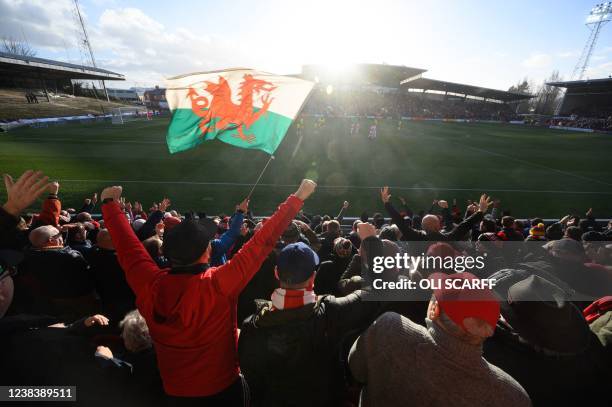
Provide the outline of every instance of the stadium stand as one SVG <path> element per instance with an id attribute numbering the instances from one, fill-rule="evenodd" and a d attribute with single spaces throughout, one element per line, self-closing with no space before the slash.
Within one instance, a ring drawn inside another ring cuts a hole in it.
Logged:
<path id="1" fill-rule="evenodd" d="M 585 128 L 590 128 L 598 130 L 612 131 L 612 77 L 607 78 L 582 80 L 576 81 L 552 82 L 547 84 L 562 88 L 566 90 L 559 114 L 561 116 L 566 116 L 559 119 L 555 119 L 556 124 L 570 127 Z"/>
<path id="2" fill-rule="evenodd" d="M 17 55 L 0 52 L 0 120 L 8 121 L 12 120 L 64 116 L 68 116 L 92 114 L 103 114 L 112 108 L 125 106 L 121 103 L 107 102 L 99 90 L 93 90 L 89 93 L 96 92 L 97 98 L 73 96 L 74 88 L 71 80 L 93 81 L 106 80 L 125 80 L 124 76 L 104 69 L 85 66 L 41 58 Z"/>
<path id="3" fill-rule="evenodd" d="M 423 78 L 424 69 L 385 65 L 364 64 L 349 68 L 346 72 L 331 71 L 325 67 L 310 65 L 304 65 L 301 77 L 317 82 L 317 86 L 305 108 L 305 113 L 338 116 L 352 116 L 409 117 L 416 119 L 438 119 L 506 121 L 518 119 L 514 113 L 517 103 L 533 96 L 468 85 Z"/>
<path id="4" fill-rule="evenodd" d="M 87 97 L 74 96 L 61 93 L 59 94 L 48 92 L 50 103 L 44 101 L 39 103 L 28 103 L 23 94 L 28 90 L 22 89 L 0 89 L 0 120 L 9 121 L 24 119 L 42 118 L 85 115 L 97 115 L 108 114 L 112 109 L 127 106 L 123 103 L 111 102 L 104 100 Z M 38 100 L 44 100 L 44 96 L 42 92 L 38 92 Z"/>

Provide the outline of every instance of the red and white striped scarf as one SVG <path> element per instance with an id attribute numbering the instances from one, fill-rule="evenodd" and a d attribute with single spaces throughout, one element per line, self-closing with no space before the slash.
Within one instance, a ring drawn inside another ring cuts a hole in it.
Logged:
<path id="1" fill-rule="evenodd" d="M 273 291 L 271 298 L 273 307 L 272 310 L 277 310 L 297 308 L 316 302 L 316 295 L 311 287 L 301 289 L 288 289 L 278 288 Z"/>

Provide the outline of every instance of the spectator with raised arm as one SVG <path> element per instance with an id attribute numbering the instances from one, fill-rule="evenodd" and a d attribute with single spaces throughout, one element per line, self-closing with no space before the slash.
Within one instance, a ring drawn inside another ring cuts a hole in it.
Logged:
<path id="1" fill-rule="evenodd" d="M 58 182 L 53 182 L 49 184 L 49 193 L 47 197 L 43 202 L 41 211 L 35 218 L 32 223 L 32 226 L 35 227 L 44 225 L 59 226 L 60 215 L 61 211 L 61 202 L 58 196 L 59 186 L 60 186 Z"/>
<path id="2" fill-rule="evenodd" d="M 7 200 L 0 208 L 0 248 L 6 248 L 21 249 L 28 243 L 27 238 L 27 230 L 21 229 L 17 229 L 20 219 L 21 213 L 35 202 L 38 197 L 50 190 L 51 185 L 48 182 L 48 177 L 43 175 L 41 171 L 26 170 L 15 182 L 9 174 L 4 174 L 3 177 L 7 195 Z"/>
<path id="3" fill-rule="evenodd" d="M 147 217 L 145 222 L 140 226 L 136 233 L 140 241 L 144 241 L 144 240 L 156 235 L 156 226 L 161 222 L 163 222 L 164 214 L 167 209 L 171 204 L 170 199 L 164 198 L 159 204 L 155 203 L 152 208 L 153 210 L 151 214 Z M 124 207 L 123 201 L 121 201 L 121 206 Z"/>
<path id="4" fill-rule="evenodd" d="M 302 207 L 304 201 L 315 191 L 316 183 L 304 179 L 296 192 L 288 198 L 231 260 L 219 267 L 210 267 L 211 242 L 218 227 L 212 220 L 205 218 L 181 222 L 164 236 L 163 251 L 172 263 L 171 269 L 160 269 L 147 252 L 132 230 L 119 204 L 122 187 L 108 187 L 102 193 L 102 208 L 105 224 L 111 235 L 120 264 L 125 271 L 128 283 L 135 293 L 137 308 L 147 322 L 155 348 L 162 378 L 169 405 L 183 405 L 188 402 L 205 404 L 214 402 L 226 405 L 241 405 L 244 400 L 244 392 L 239 370 L 236 345 L 238 334 L 236 315 L 236 303 L 240 293 L 272 250 L 281 234 Z"/>
<path id="5" fill-rule="evenodd" d="M 210 266 L 219 266 L 225 264 L 227 261 L 227 254 L 235 243 L 240 234 L 246 212 L 248 211 L 248 206 L 249 200 L 245 199 L 240 204 L 236 206 L 236 211 L 229 221 L 229 228 L 218 238 L 211 241 L 212 252 L 210 262 Z"/>
<path id="6" fill-rule="evenodd" d="M 438 217 L 434 215 L 429 214 L 423 217 L 422 222 L 422 230 L 416 230 L 406 224 L 401 216 L 390 202 L 391 195 L 388 187 L 383 187 L 380 192 L 382 200 L 393 222 L 399 227 L 402 234 L 402 239 L 406 241 L 447 241 L 462 240 L 474 226 L 478 224 L 483 218 L 484 214 L 492 203 L 489 197 L 485 194 L 482 195 L 477 206 L 477 210 L 450 231 L 443 231 Z M 444 201 L 446 208 L 442 208 L 448 210 L 448 204 Z"/>

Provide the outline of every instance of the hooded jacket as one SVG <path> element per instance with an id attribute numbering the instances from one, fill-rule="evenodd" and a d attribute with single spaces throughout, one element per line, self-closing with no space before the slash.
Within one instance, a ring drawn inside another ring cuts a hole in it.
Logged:
<path id="1" fill-rule="evenodd" d="M 209 267 L 200 264 L 193 273 L 174 274 L 168 269 L 160 269 L 148 254 L 136 236 L 116 201 L 102 205 L 105 223 L 111 235 L 120 265 L 125 272 L 128 283 L 136 295 L 136 305 L 146 321 L 154 343 L 165 392 L 170 396 L 198 397 L 214 395 L 227 388 L 238 378 L 239 372 L 237 349 L 238 334 L 236 320 L 236 305 L 238 296 L 272 250 L 278 238 L 301 208 L 304 202 L 292 194 L 255 235 L 230 261 L 219 267 Z"/>

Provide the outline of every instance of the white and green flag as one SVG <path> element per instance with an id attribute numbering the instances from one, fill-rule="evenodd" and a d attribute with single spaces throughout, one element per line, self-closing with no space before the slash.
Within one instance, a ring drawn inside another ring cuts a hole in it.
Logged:
<path id="1" fill-rule="evenodd" d="M 293 77 L 276 75 L 249 69 L 231 69 L 219 71 L 184 75 L 167 80 L 166 98 L 172 114 L 172 119 L 168 129 L 167 142 L 171 154 L 192 148 L 207 140 L 217 139 L 241 148 L 258 149 L 273 154 L 285 135 L 313 87 L 314 83 Z"/>

